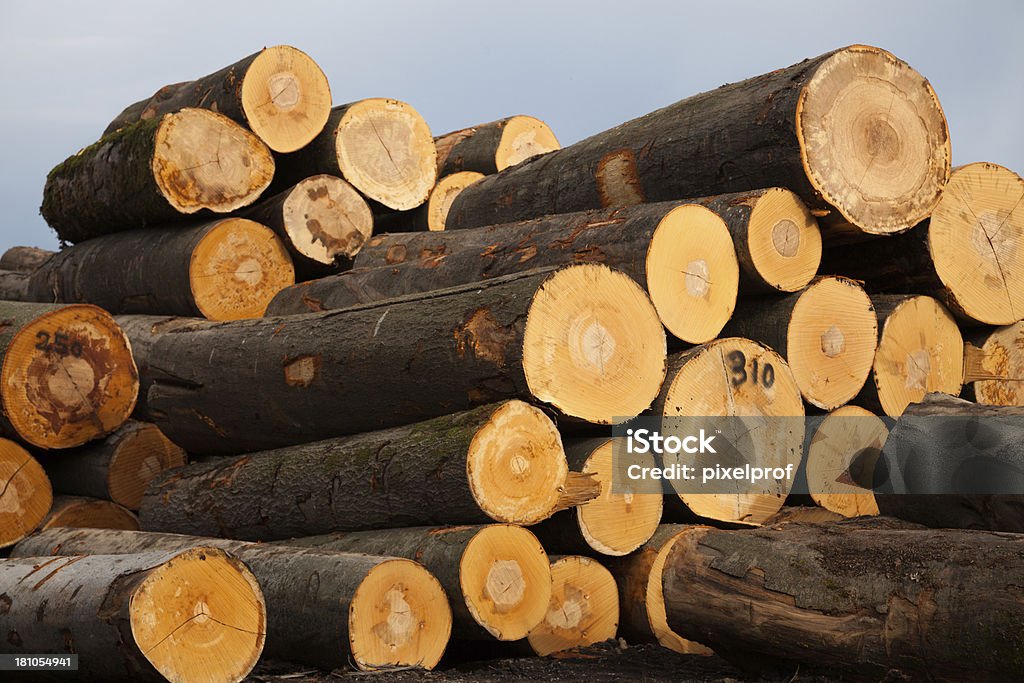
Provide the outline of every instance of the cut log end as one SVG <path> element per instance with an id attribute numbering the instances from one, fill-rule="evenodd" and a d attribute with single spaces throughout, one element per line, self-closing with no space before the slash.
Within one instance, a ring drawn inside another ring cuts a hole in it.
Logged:
<path id="1" fill-rule="evenodd" d="M 809 444 L 806 461 L 806 475 L 810 497 L 821 507 L 846 517 L 877 515 L 879 510 L 873 493 L 863 488 L 872 484 L 872 473 L 889 432 L 883 421 L 869 411 L 856 406 L 844 406 L 831 412 L 820 424 Z"/>
<path id="2" fill-rule="evenodd" d="M 650 567 L 646 589 L 646 610 L 651 632 L 660 645 L 678 653 L 707 656 L 714 653 L 702 644 L 684 638 L 670 628 L 668 624 L 663 587 L 663 577 L 666 560 L 676 542 L 690 530 L 682 530 L 664 541 L 658 550 Z"/>
<path id="3" fill-rule="evenodd" d="M 613 442 L 609 439 L 592 451 L 583 468 L 583 473 L 593 473 L 601 486 L 600 497 L 575 509 L 581 534 L 591 548 L 605 555 L 620 556 L 629 554 L 645 543 L 657 529 L 662 516 L 663 506 L 663 496 L 626 493 L 613 493 L 612 488 L 613 464 Z"/>
<path id="4" fill-rule="evenodd" d="M 665 376 L 666 341 L 662 325 L 646 293 L 629 276 L 600 265 L 578 265 L 558 271 L 548 279 L 535 295 L 529 309 L 523 339 L 523 368 L 530 391 L 538 399 L 554 406 L 565 415 L 600 424 L 616 423 L 637 415 L 651 405 Z"/>
<path id="5" fill-rule="evenodd" d="M 530 116 L 518 115 L 509 118 L 505 123 L 495 155 L 495 166 L 499 172 L 537 155 L 560 149 L 560 144 L 549 126 L 542 121 Z"/>
<path id="6" fill-rule="evenodd" d="M 933 298 L 925 296 L 897 297 L 899 301 L 885 320 L 873 367 L 874 382 L 882 410 L 891 417 L 898 417 L 909 404 L 918 402 L 928 393 L 935 391 L 958 396 L 962 388 L 963 370 L 963 338 L 954 320 L 946 308 Z"/>
<path id="7" fill-rule="evenodd" d="M 156 133 L 152 169 L 158 188 L 169 204 L 180 213 L 189 214 L 205 209 L 218 213 L 228 213 L 253 203 L 270 184 L 274 174 L 274 160 L 269 150 L 256 136 L 222 115 L 202 109 L 183 109 L 162 119 Z"/>
<path id="8" fill-rule="evenodd" d="M 616 583 L 610 572 L 592 559 L 580 556 L 567 556 L 558 559 L 551 564 L 552 591 L 551 600 L 543 621 L 529 632 L 528 643 L 535 653 L 541 656 L 605 641 L 615 637 L 619 619 L 619 604 Z"/>
<path id="9" fill-rule="evenodd" d="M 391 667 L 420 667 L 430 670 L 438 663 L 446 648 L 452 628 L 452 616 L 445 593 L 437 579 L 418 563 L 405 559 L 388 559 L 372 568 L 357 588 L 349 609 L 349 636 L 352 658 L 361 670 L 370 671 Z"/>
<path id="10" fill-rule="evenodd" d="M 52 491 L 50 483 L 41 465 L 21 446 L 7 439 L 0 439 L 0 549 L 16 543 L 36 529 L 50 510 L 52 503 Z"/>
<path id="11" fill-rule="evenodd" d="M 1024 317 L 1024 179 L 1006 168 L 990 163 L 972 163 L 954 171 L 931 217 L 928 230 L 929 250 L 936 272 L 954 300 L 950 303 L 967 316 L 980 322 L 999 325 L 1011 324 Z"/>
<path id="12" fill-rule="evenodd" d="M 128 418 L 136 403 L 139 381 L 127 338 L 111 316 L 98 307 L 83 304 L 63 306 L 38 316 L 22 327 L 13 337 L 6 352 L 0 378 L 4 414 L 14 431 L 28 443 L 41 448 L 66 448 L 80 445 L 111 432 Z"/>
<path id="13" fill-rule="evenodd" d="M 665 327 L 676 337 L 692 344 L 704 343 L 716 337 L 733 313 L 738 290 L 739 268 L 731 236 L 725 222 L 712 211 L 700 205 L 688 204 L 674 209 L 663 218 L 654 232 L 646 257 L 647 286 L 652 301 Z"/>
<path id="14" fill-rule="evenodd" d="M 999 378 L 981 380 L 974 383 L 975 397 L 978 403 L 1007 406 L 1024 406 L 1024 322 L 999 328 L 990 334 L 985 341 L 981 351 L 980 366 L 979 370 L 990 376 Z"/>
<path id="15" fill-rule="evenodd" d="M 261 317 L 274 296 L 283 289 L 295 283 L 294 267 L 285 247 L 271 229 L 242 217 L 222 220 L 202 238 L 192 253 L 189 273 L 194 300 L 201 313 L 210 320 L 234 320 Z"/>
<path id="16" fill-rule="evenodd" d="M 427 226 L 430 231 L 444 231 L 447 217 L 456 198 L 465 188 L 485 177 L 482 173 L 470 171 L 463 171 L 444 176 L 439 180 L 430 194 L 427 206 Z"/>
<path id="17" fill-rule="evenodd" d="M 323 264 L 332 264 L 340 258 L 352 258 L 372 235 L 374 219 L 369 205 L 350 184 L 339 178 L 328 175 L 316 175 L 301 181 L 293 187 L 283 205 L 284 228 L 294 248 L 304 256 Z"/>
<path id="18" fill-rule="evenodd" d="M 319 134 L 328 120 L 332 102 L 328 80 L 317 64 L 305 53 L 293 47 L 282 45 L 263 49 L 246 71 L 241 87 L 241 103 L 246 121 L 252 131 L 275 152 L 285 153 L 295 151 L 303 147 Z"/>
<path id="19" fill-rule="evenodd" d="M 822 248 L 821 234 L 816 220 L 802 201 L 795 194 L 784 188 L 771 188 L 756 198 L 752 209 L 747 227 L 747 243 L 753 267 L 765 284 L 777 290 L 785 292 L 796 292 L 808 285 L 817 272 L 821 260 Z"/>
<path id="20" fill-rule="evenodd" d="M 496 525 L 482 528 L 467 545 L 460 562 L 460 584 L 467 609 L 478 624 L 498 640 L 511 641 L 523 639 L 543 618 L 549 604 L 551 593 L 551 577 L 548 558 L 542 546 L 533 534 L 517 526 Z"/>
<path id="21" fill-rule="evenodd" d="M 130 624 L 135 643 L 155 669 L 171 681 L 240 681 L 254 668 L 263 648 L 266 628 L 266 612 L 262 594 L 255 578 L 243 564 L 220 550 L 211 548 L 195 548 L 182 552 L 154 570 L 135 590 L 130 603 Z"/>
<path id="22" fill-rule="evenodd" d="M 858 44 L 836 52 L 823 63 L 803 89 L 796 116 L 796 127 L 800 142 L 803 165 L 814 187 L 847 221 L 867 233 L 884 234 L 905 231 L 930 215 L 950 174 L 950 143 L 946 121 L 937 97 L 926 79 L 904 62 L 884 50 Z"/>
<path id="23" fill-rule="evenodd" d="M 138 510 L 144 493 L 152 479 L 164 470 L 185 465 L 187 460 L 185 451 L 169 440 L 155 425 L 139 422 L 130 424 L 130 428 L 125 431 L 119 440 L 110 461 L 108 479 L 108 490 L 113 501 L 131 510 Z"/>
<path id="24" fill-rule="evenodd" d="M 126 508 L 110 501 L 76 496 L 56 496 L 51 510 L 40 528 L 44 530 L 59 527 L 109 529 L 136 531 L 140 530 L 138 518 Z"/>
<path id="25" fill-rule="evenodd" d="M 391 209 L 406 210 L 414 208 L 425 202 L 436 182 L 436 149 L 428 125 L 409 104 L 393 100 L 376 98 L 360 101 L 350 106 L 337 126 L 335 142 L 338 164 L 344 177 L 363 194 Z"/>
<path id="26" fill-rule="evenodd" d="M 813 405 L 829 411 L 850 401 L 860 392 L 871 371 L 878 339 L 877 318 L 869 297 L 857 282 L 843 277 L 826 277 L 811 285 L 797 300 L 790 318 L 787 334 L 787 359 L 804 398 Z"/>
<path id="27" fill-rule="evenodd" d="M 560 506 L 562 490 L 567 478 L 568 468 L 559 433 L 553 421 L 539 409 L 520 401 L 514 400 L 503 404 L 474 435 L 466 457 L 466 467 L 470 490 L 481 509 L 496 521 L 527 525 L 536 523 L 551 516 Z"/>

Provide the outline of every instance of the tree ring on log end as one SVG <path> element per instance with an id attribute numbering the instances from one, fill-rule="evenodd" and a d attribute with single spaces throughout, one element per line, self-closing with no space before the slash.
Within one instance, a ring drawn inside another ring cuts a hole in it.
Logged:
<path id="1" fill-rule="evenodd" d="M 974 163 L 959 168 L 954 171 L 930 219 L 928 230 L 928 247 L 937 274 L 953 300 L 952 304 L 967 316 L 980 322 L 999 325 L 1011 324 L 1024 317 L 1024 179 L 1006 168 L 990 163 Z"/>
<path id="2" fill-rule="evenodd" d="M 646 257 L 647 289 L 665 327 L 676 337 L 693 344 L 706 342 L 716 337 L 733 313 L 738 289 L 739 268 L 731 236 L 725 222 L 711 210 L 697 204 L 687 204 L 673 209 L 660 221 L 652 236 Z"/>
<path id="3" fill-rule="evenodd" d="M 129 608 L 131 631 L 135 642 L 148 661 L 169 680 L 239 681 L 254 667 L 262 652 L 266 628 L 266 614 L 263 597 L 256 579 L 244 564 L 219 549 L 199 547 L 183 551 L 153 570 L 131 595 Z"/>
<path id="4" fill-rule="evenodd" d="M 548 278 L 535 294 L 528 313 L 523 338 L 523 367 L 529 389 L 538 400 L 551 404 L 564 414 L 598 424 L 608 424 L 635 416 L 647 408 L 657 395 L 665 373 L 666 339 L 658 315 L 643 289 L 625 274 L 597 264 L 582 264 L 561 269 Z"/>
<path id="5" fill-rule="evenodd" d="M 530 630 L 543 619 L 549 603 L 551 592 L 551 577 L 548 558 L 540 543 L 532 533 L 520 527 L 508 525 L 493 525 L 482 528 L 467 545 L 460 560 L 460 583 L 467 609 L 478 624 L 499 640 L 507 641 L 524 639 Z"/>
<path id="6" fill-rule="evenodd" d="M 889 433 L 884 422 L 872 413 L 858 406 L 846 405 L 828 414 L 817 428 L 808 446 L 806 462 L 806 475 L 810 497 L 821 507 L 846 517 L 880 514 L 873 492 L 856 484 L 871 484 L 872 478 L 865 475 L 874 471 L 874 466 Z"/>
<path id="7" fill-rule="evenodd" d="M 367 197 L 395 210 L 410 210 L 426 201 L 436 182 L 436 148 L 428 126 L 421 116 L 408 104 L 394 100 L 375 98 L 360 101 L 350 105 L 337 126 L 335 134 L 337 162 L 344 178 Z"/>
<path id="8" fill-rule="evenodd" d="M 867 233 L 884 234 L 904 231 L 929 216 L 950 174 L 950 141 L 945 117 L 932 87 L 924 77 L 890 53 L 872 46 L 856 45 L 837 51 L 820 65 L 801 92 L 795 120 L 805 172 L 815 189 L 851 223 Z"/>
<path id="9" fill-rule="evenodd" d="M 189 215 L 206 208 L 217 213 L 227 213 L 252 204 L 269 185 L 274 175 L 274 160 L 268 148 L 254 135 L 226 117 L 204 109 L 188 108 L 163 117 L 155 134 L 152 170 L 159 190 L 171 206 L 180 213 Z"/>
<path id="10" fill-rule="evenodd" d="M 447 217 L 456 198 L 467 187 L 484 178 L 484 174 L 470 171 L 463 171 L 447 175 L 438 180 L 429 197 L 427 208 L 427 224 L 430 231 L 444 231 Z"/>
<path id="11" fill-rule="evenodd" d="M 826 410 L 832 410 L 850 401 L 859 393 L 870 374 L 878 339 L 877 317 L 868 295 L 856 281 L 840 277 L 825 277 L 814 283 L 801 294 L 794 306 L 787 330 L 787 359 L 804 398 L 811 404 Z"/>
<path id="12" fill-rule="evenodd" d="M 328 80 L 317 64 L 305 53 L 295 48 L 283 45 L 263 49 L 246 70 L 241 87 L 241 101 L 244 116 L 250 129 L 274 151 L 284 153 L 296 151 L 312 141 L 323 129 L 329 117 L 332 101 Z"/>
<path id="13" fill-rule="evenodd" d="M 414 666 L 432 669 L 439 661 L 445 650 L 451 634 L 452 616 L 447 597 L 438 580 L 418 563 L 405 559 L 388 559 L 373 567 L 359 585 L 350 603 L 348 619 L 351 655 L 358 668 L 367 671 L 390 667 Z"/>
<path id="14" fill-rule="evenodd" d="M 34 531 L 50 510 L 52 503 L 52 491 L 50 482 L 41 466 L 24 448 L 12 441 L 0 438 L 0 549 L 12 545 Z"/>
<path id="15" fill-rule="evenodd" d="M 153 424 L 139 422 L 133 424 L 129 430 L 122 432 L 110 461 L 107 484 L 111 499 L 115 502 L 131 510 L 138 510 L 144 493 L 150 482 L 154 477 L 164 470 L 184 465 L 187 459 L 184 450 L 172 442 Z"/>
<path id="16" fill-rule="evenodd" d="M 340 178 L 328 175 L 317 175 L 302 180 L 291 190 L 282 207 L 284 226 L 292 244 L 299 253 L 319 263 L 332 264 L 339 258 L 352 258 L 372 235 L 374 219 L 369 205 L 350 184 Z"/>
<path id="17" fill-rule="evenodd" d="M 775 289 L 785 292 L 795 292 L 805 287 L 817 273 L 822 253 L 822 241 L 817 222 L 805 205 L 794 193 L 782 188 L 772 188 L 767 190 L 756 199 L 751 211 L 747 229 L 747 246 L 753 266 L 764 283 Z"/>
<path id="18" fill-rule="evenodd" d="M 14 335 L 4 357 L 0 380 L 4 416 L 21 439 L 40 448 L 67 448 L 80 445 L 109 433 L 125 422 L 135 406 L 138 392 L 138 376 L 127 337 L 109 314 L 96 306 L 78 304 L 59 307 L 31 320 Z"/>
<path id="19" fill-rule="evenodd" d="M 495 165 L 498 172 L 537 155 L 560 149 L 560 144 L 549 126 L 542 121 L 530 116 L 518 115 L 509 118 L 505 123 L 495 155 Z"/>
<path id="20" fill-rule="evenodd" d="M 589 558 L 580 556 L 565 556 L 551 564 L 552 586 L 552 598 L 545 617 L 540 624 L 530 631 L 528 641 L 535 653 L 541 656 L 605 641 L 615 637 L 619 620 L 619 599 L 615 580 L 611 573 L 597 562 Z"/>
<path id="21" fill-rule="evenodd" d="M 1024 406 L 1024 322 L 1019 322 L 1012 325 L 998 328 L 987 337 L 982 348 L 983 355 L 982 369 L 990 375 L 1000 379 L 988 379 L 975 382 L 974 387 L 977 402 L 991 405 Z"/>
<path id="22" fill-rule="evenodd" d="M 199 242 L 192 252 L 189 274 L 194 301 L 200 312 L 209 320 L 235 320 L 261 317 L 269 303 L 279 291 L 294 284 L 295 276 L 292 262 L 281 240 L 272 230 L 258 223 L 243 218 L 230 218 L 219 221 Z"/>
<path id="23" fill-rule="evenodd" d="M 470 490 L 480 509 L 496 521 L 526 525 L 534 524 L 551 516 L 557 509 L 568 472 L 568 467 L 558 430 L 552 420 L 538 408 L 517 400 L 502 403 L 472 438 L 466 458 L 466 467 Z"/>

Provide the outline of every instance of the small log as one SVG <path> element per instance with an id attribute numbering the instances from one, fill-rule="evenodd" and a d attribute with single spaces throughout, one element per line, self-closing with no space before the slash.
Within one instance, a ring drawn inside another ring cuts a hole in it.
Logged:
<path id="1" fill-rule="evenodd" d="M 303 147 L 322 131 L 328 117 L 332 100 L 328 80 L 317 64 L 305 53 L 291 46 L 282 45 L 266 48 L 216 72 L 192 81 L 163 86 L 152 97 L 127 107 L 106 128 L 104 136 L 142 120 L 147 120 L 188 107 L 201 107 L 220 113 L 248 127 L 275 152 L 290 152 Z"/>
<path id="2" fill-rule="evenodd" d="M 0 562 L 0 585 L 7 587 L 0 600 L 5 606 L 0 625 L 5 635 L 5 653 L 21 655 L 78 653 L 78 678 L 101 681 L 201 681 L 235 683 L 245 678 L 255 665 L 263 649 L 266 614 L 263 597 L 255 577 L 239 560 L 216 548 L 200 547 L 182 551 L 65 557 L 21 557 Z M 53 678 L 65 678 L 60 671 Z"/>
<path id="3" fill-rule="evenodd" d="M 756 454 L 756 467 L 792 467 L 795 472 L 802 459 L 804 435 L 804 407 L 794 376 L 784 359 L 766 346 L 744 338 L 725 338 L 669 357 L 667 378 L 653 408 L 655 415 L 700 417 L 721 416 L 736 418 L 722 427 L 737 432 L 725 435 L 738 447 L 747 443 L 746 452 Z M 736 493 L 678 493 L 683 509 L 666 499 L 666 514 L 678 519 L 680 511 L 696 517 L 730 523 L 759 524 L 772 517 L 781 507 L 793 484 L 791 478 L 766 482 L 762 491 L 751 492 L 750 486 L 737 482 Z"/>
<path id="4" fill-rule="evenodd" d="M 606 560 L 606 565 L 614 577 L 618 588 L 621 613 L 620 634 L 630 643 L 655 642 L 680 654 L 711 655 L 712 651 L 699 643 L 683 638 L 672 630 L 667 623 L 665 605 L 662 589 L 662 575 L 666 559 L 675 541 L 689 527 L 685 525 L 666 524 L 660 526 L 648 541 L 636 552 L 625 557 Z"/>
<path id="5" fill-rule="evenodd" d="M 454 202 L 447 224 L 448 229 L 497 224 L 553 214 L 779 186 L 793 190 L 822 221 L 828 232 L 858 236 L 904 231 L 929 216 L 950 174 L 950 147 L 946 121 L 933 89 L 921 75 L 886 50 L 855 44 L 758 77 L 705 92 L 489 177 L 463 192 Z"/>
<path id="6" fill-rule="evenodd" d="M 820 422 L 808 444 L 804 468 L 809 495 L 817 505 L 846 517 L 877 515 L 879 511 L 872 488 L 875 467 L 888 434 L 888 426 L 871 412 L 857 406 L 847 405 L 832 411 Z"/>
<path id="7" fill-rule="evenodd" d="M 182 551 L 196 547 L 214 547 L 233 554 L 246 564 L 258 581 L 266 602 L 267 620 L 265 656 L 334 670 L 351 663 L 363 671 L 373 671 L 388 667 L 435 667 L 444 651 L 451 629 L 451 611 L 440 583 L 420 565 L 410 560 L 333 552 L 312 548 L 278 547 L 236 541 L 169 534 L 83 529 L 52 529 L 27 538 L 15 547 L 13 557 L 54 555 L 119 554 L 159 551 Z"/>
<path id="8" fill-rule="evenodd" d="M 150 350 L 149 363 L 154 383 L 148 393 L 148 409 L 157 425 L 172 440 L 193 454 L 225 454 L 256 451 L 405 424 L 509 398 L 534 400 L 554 407 L 560 415 L 604 425 L 637 414 L 650 405 L 663 378 L 665 340 L 662 326 L 644 291 L 625 275 L 599 265 L 579 265 L 557 271 L 540 270 L 478 284 L 337 311 L 293 317 L 190 326 L 162 334 Z"/>
<path id="9" fill-rule="evenodd" d="M 462 129 L 435 138 L 438 172 L 441 176 L 470 170 L 485 175 L 493 174 L 538 155 L 560 149 L 560 145 L 551 129 L 542 121 L 531 116 L 517 115 L 495 121 Z"/>
<path id="10" fill-rule="evenodd" d="M 408 104 L 390 99 L 374 98 L 334 107 L 322 131 L 309 144 L 292 154 L 280 157 L 277 184 L 290 185 L 312 175 L 327 174 L 342 177 L 366 197 L 392 210 L 410 210 L 425 202 L 437 179 L 435 146 L 428 126 L 416 110 Z"/>
<path id="11" fill-rule="evenodd" d="M 114 318 L 129 340 L 133 357 L 137 367 L 139 378 L 139 394 L 137 403 L 132 415 L 135 419 L 152 423 L 152 417 L 148 409 L 148 392 L 153 383 L 152 378 L 153 373 L 149 367 L 149 357 L 151 349 L 157 338 L 171 330 L 204 323 L 205 319 L 195 318 L 136 315 L 120 315 Z"/>
<path id="12" fill-rule="evenodd" d="M 542 621 L 549 605 L 552 587 L 548 557 L 535 537 L 524 528 L 508 525 L 491 525 L 438 528 L 422 527 L 348 533 L 294 539 L 277 544 L 416 559 L 437 577 L 451 601 L 453 620 L 453 635 L 460 638 L 511 641 L 520 640 Z"/>
<path id="13" fill-rule="evenodd" d="M 148 423 L 130 420 L 104 440 L 87 444 L 71 451 L 63 451 L 41 459 L 55 491 L 59 493 L 109 500 L 131 510 L 138 510 L 144 493 L 151 480 L 162 471 L 185 465 L 187 460 L 185 451 L 168 440 L 156 426 Z"/>
<path id="14" fill-rule="evenodd" d="M 352 186 L 340 178 L 328 175 L 316 175 L 300 181 L 290 188 L 248 209 L 243 210 L 240 215 L 270 228 L 281 238 L 288 250 L 297 271 L 304 280 L 324 275 L 349 263 L 373 232 L 374 218 L 369 206 Z"/>
<path id="15" fill-rule="evenodd" d="M 64 305 L 0 302 L 0 355 L 3 361 L 0 371 L 0 400 L 3 412 L 0 431 L 39 448 L 70 448 L 109 434 L 124 423 L 135 406 L 139 383 L 128 340 L 111 316 L 101 309 L 90 305 Z"/>
<path id="16" fill-rule="evenodd" d="M 159 315 L 202 316 L 212 320 L 232 320 L 262 316 L 268 303 L 278 291 L 294 284 L 295 278 L 292 262 L 281 240 L 267 227 L 246 219 L 227 218 L 189 228 L 142 229 L 98 237 L 62 250 L 34 271 L 30 278 L 29 295 L 33 301 L 71 303 L 93 303 L 113 313 L 135 313 Z"/>
<path id="17" fill-rule="evenodd" d="M 77 153 L 52 170 L 47 178 L 41 212 L 47 222 L 63 241 L 73 243 L 120 231 L 187 220 L 190 215 L 204 210 L 226 214 L 253 203 L 272 181 L 275 165 L 271 153 L 258 138 L 221 114 L 199 109 L 187 109 L 126 127 Z"/>
<path id="18" fill-rule="evenodd" d="M 600 485 L 601 491 L 598 497 L 574 508 L 555 513 L 552 517 L 531 529 L 549 552 L 624 556 L 634 551 L 646 542 L 657 529 L 662 516 L 663 498 L 661 494 L 646 494 L 617 493 L 612 490 L 613 462 L 613 441 L 609 438 L 593 438 L 570 442 L 566 447 L 566 457 L 572 470 L 591 475 Z"/>
<path id="19" fill-rule="evenodd" d="M 738 265 L 728 227 L 720 217 L 701 205 L 674 202 L 551 217 L 520 223 L 477 230 L 423 234 L 421 240 L 407 240 L 405 235 L 389 235 L 371 240 L 371 244 L 386 244 L 388 267 L 355 270 L 283 291 L 267 310 L 277 315 L 346 307 L 395 296 L 484 281 L 544 266 L 598 262 L 623 271 L 646 288 L 663 324 L 677 337 L 693 344 L 713 340 L 732 313 L 737 295 Z"/>
<path id="20" fill-rule="evenodd" d="M 779 298 L 742 301 L 722 333 L 727 336 L 745 337 L 768 345 L 786 358 L 804 398 L 810 404 L 825 410 L 832 410 L 850 401 L 861 391 L 871 371 L 878 340 L 878 323 L 871 301 L 859 283 L 843 277 L 825 277 L 819 279 L 802 292 Z"/>
<path id="21" fill-rule="evenodd" d="M 25 246 L 16 246 L 10 248 L 0 256 L 0 270 L 30 273 L 54 255 L 54 252 L 35 247 Z"/>
<path id="22" fill-rule="evenodd" d="M 0 482 L 4 483 L 0 489 L 0 549 L 16 543 L 36 529 L 50 510 L 53 501 L 51 485 L 43 468 L 27 451 L 15 442 L 0 438 Z"/>
<path id="23" fill-rule="evenodd" d="M 973 383 L 974 399 L 979 403 L 1001 406 L 1024 406 L 1024 321 L 1001 327 L 986 333 L 982 336 L 980 349 L 972 353 L 965 346 L 965 364 L 964 379 L 965 383 Z"/>
<path id="24" fill-rule="evenodd" d="M 441 177 L 431 191 L 427 202 L 412 210 L 382 214 L 377 217 L 375 225 L 376 233 L 414 232 L 425 231 L 444 231 L 448 213 L 454 200 L 463 189 L 483 178 L 483 174 L 470 171 L 463 171 Z"/>
<path id="25" fill-rule="evenodd" d="M 53 506 L 41 524 L 40 529 L 45 530 L 53 528 L 85 528 L 139 531 L 139 519 L 129 510 L 111 501 L 80 496 L 56 495 L 53 500 Z"/>
<path id="26" fill-rule="evenodd" d="M 539 625 L 530 630 L 526 642 L 536 655 L 545 656 L 610 640 L 616 636 L 619 619 L 619 601 L 616 583 L 610 572 L 593 559 L 581 556 L 551 557 L 552 594 L 547 612 Z"/>
<path id="27" fill-rule="evenodd" d="M 681 635 L 705 642 L 727 660 L 768 673 L 798 669 L 805 675 L 821 673 L 853 680 L 1003 681 L 1016 677 L 1021 669 L 1020 624 L 1024 614 L 1018 588 L 1024 580 L 1024 537 L 982 532 L 934 531 L 844 522 L 828 525 L 785 525 L 778 528 L 731 531 L 695 527 L 679 535 L 665 563 L 663 582 L 668 625 Z"/>
<path id="28" fill-rule="evenodd" d="M 867 382 L 856 402 L 892 417 L 898 417 L 910 403 L 919 401 L 929 392 L 960 394 L 963 382 L 964 345 L 961 334 L 953 318 L 945 307 L 935 299 L 927 296 L 875 295 L 870 298 L 878 316 L 880 336 L 872 370 L 872 380 Z"/>

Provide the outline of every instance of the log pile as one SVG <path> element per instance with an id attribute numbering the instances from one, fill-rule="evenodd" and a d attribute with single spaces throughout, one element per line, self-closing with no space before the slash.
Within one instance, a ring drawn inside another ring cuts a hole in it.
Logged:
<path id="1" fill-rule="evenodd" d="M 243 680 L 261 656 L 327 669 L 440 668 L 450 639 L 546 656 L 614 638 L 660 644 L 684 657 L 716 654 L 765 675 L 802 670 L 857 679 L 1003 680 L 1019 672 L 1024 509 L 1023 392 L 1024 179 L 990 162 L 951 168 L 948 126 L 929 81 L 885 50 L 857 44 L 695 96 L 563 148 L 541 120 L 520 114 L 436 137 L 411 104 L 388 98 L 332 100 L 327 79 L 310 57 L 290 46 L 270 47 L 197 80 L 167 86 L 118 114 L 98 141 L 56 167 L 47 178 L 41 212 L 63 243 L 58 253 L 20 246 L 0 256 L 0 542 L 11 556 L 0 564 L 0 653 L 79 653 L 84 672 L 97 680 Z M 733 448 L 688 455 L 679 462 L 771 469 L 754 487 L 735 478 L 714 488 L 652 493 L 623 473 L 624 429 L 662 418 L 695 425 L 715 419 L 712 435 Z"/>

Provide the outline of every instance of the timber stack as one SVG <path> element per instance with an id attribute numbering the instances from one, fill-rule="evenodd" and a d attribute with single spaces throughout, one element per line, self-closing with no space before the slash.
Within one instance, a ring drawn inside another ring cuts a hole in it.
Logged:
<path id="1" fill-rule="evenodd" d="M 95 142 L 56 166 L 46 180 L 41 212 L 62 243 L 59 251 L 17 246 L 0 256 L 0 546 L 0 653 L 79 654 L 83 673 L 98 680 L 242 681 L 262 657 L 330 671 L 444 667 L 449 641 L 499 644 L 529 656 L 548 656 L 615 638 L 660 645 L 684 657 L 717 655 L 767 676 L 801 669 L 851 679 L 1005 680 L 1021 670 L 1024 466 L 1024 179 L 987 161 L 952 168 L 948 127 L 936 94 L 923 76 L 886 50 L 857 44 L 692 97 L 564 147 L 543 120 L 519 114 L 437 135 L 409 102 L 345 92 L 337 107 L 325 74 L 310 56 L 290 46 L 273 47 L 124 107 Z M 623 471 L 624 426 L 640 415 L 693 426 L 712 419 L 733 448 L 719 455 L 725 468 L 754 464 L 787 475 L 705 489 L 646 489 Z"/>

